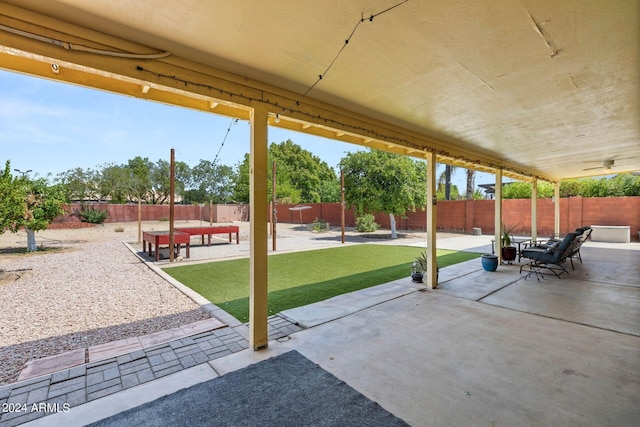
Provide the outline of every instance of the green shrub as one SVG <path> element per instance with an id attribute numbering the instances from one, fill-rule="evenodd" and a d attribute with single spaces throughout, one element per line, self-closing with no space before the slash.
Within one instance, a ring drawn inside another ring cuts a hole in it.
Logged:
<path id="1" fill-rule="evenodd" d="M 375 231 L 379 228 L 379 224 L 376 223 L 374 215 L 370 214 L 364 214 L 356 217 L 356 231 L 361 232 L 371 232 Z"/>
<path id="2" fill-rule="evenodd" d="M 591 197 L 640 196 L 640 176 L 635 176 L 627 173 L 608 178 L 586 178 L 565 180 L 560 182 L 560 197 L 570 197 L 574 196 Z M 507 199 L 526 198 L 531 198 L 531 184 L 526 182 L 514 182 L 503 187 L 503 198 Z M 554 194 L 554 188 L 553 184 L 541 181 L 538 185 L 538 198 L 551 198 Z"/>
<path id="3" fill-rule="evenodd" d="M 92 206 L 83 205 L 80 210 L 76 209 L 75 214 L 79 216 L 82 222 L 85 222 L 93 224 L 102 224 L 106 219 L 108 215 L 108 211 L 106 210 L 98 209 Z"/>

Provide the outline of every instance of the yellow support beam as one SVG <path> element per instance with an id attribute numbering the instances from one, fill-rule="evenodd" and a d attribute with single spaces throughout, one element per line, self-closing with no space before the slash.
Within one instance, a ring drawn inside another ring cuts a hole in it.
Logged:
<path id="1" fill-rule="evenodd" d="M 262 104 L 256 104 L 250 115 L 251 134 L 250 151 L 250 297 L 249 342 L 251 348 L 255 350 L 267 347 L 268 343 L 268 276 L 268 207 L 267 188 L 268 166 L 267 158 L 268 146 L 268 107 Z"/>
<path id="2" fill-rule="evenodd" d="M 537 206 L 538 188 L 538 184 L 537 180 L 533 180 L 532 183 L 531 206 L 531 235 L 533 245 L 537 240 Z"/>
<path id="3" fill-rule="evenodd" d="M 503 262 L 502 261 L 501 241 L 502 223 L 502 181 L 503 177 L 502 170 L 497 170 L 495 174 L 495 204 L 494 202 L 495 210 L 494 224 L 495 230 L 494 235 L 495 242 L 494 247 L 495 253 L 498 257 L 499 263 Z"/>
<path id="4" fill-rule="evenodd" d="M 557 240 L 560 236 L 560 183 L 555 181 L 554 186 L 554 236 Z"/>
<path id="5" fill-rule="evenodd" d="M 437 201 L 436 194 L 436 157 L 435 153 L 427 153 L 427 203 L 426 207 L 427 225 L 427 261 L 426 284 L 428 288 L 434 289 L 438 287 L 437 276 L 437 261 L 436 254 L 437 250 L 436 243 L 436 205 Z"/>

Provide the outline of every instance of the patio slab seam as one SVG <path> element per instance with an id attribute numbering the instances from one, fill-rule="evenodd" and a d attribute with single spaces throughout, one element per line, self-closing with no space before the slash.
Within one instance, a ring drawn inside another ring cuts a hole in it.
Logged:
<path id="1" fill-rule="evenodd" d="M 525 310 L 512 307 L 503 306 L 495 303 L 491 303 L 482 301 L 476 301 L 478 302 L 502 309 L 509 310 L 530 315 L 532 316 L 541 317 L 561 322 L 565 322 L 573 324 L 590 328 L 593 328 L 609 332 L 626 335 L 633 337 L 640 337 L 640 335 L 629 332 L 614 329 L 596 325 L 586 323 L 563 318 L 557 317 L 542 313 L 537 313 Z"/>

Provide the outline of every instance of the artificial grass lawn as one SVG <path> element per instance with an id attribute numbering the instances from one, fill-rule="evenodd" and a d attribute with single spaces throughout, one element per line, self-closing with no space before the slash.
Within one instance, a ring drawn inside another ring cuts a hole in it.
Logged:
<path id="1" fill-rule="evenodd" d="M 410 276 L 412 262 L 424 249 L 416 247 L 385 245 L 369 245 L 365 244 L 273 255 L 268 257 L 268 270 L 269 292 L 268 297 L 269 315 L 288 309 L 305 305 L 330 298 L 334 296 L 377 285 Z M 249 258 L 167 268 L 165 272 L 243 322 L 247 322 L 249 315 Z M 481 254 L 444 250 L 437 250 L 437 261 L 440 268 L 479 257 Z"/>

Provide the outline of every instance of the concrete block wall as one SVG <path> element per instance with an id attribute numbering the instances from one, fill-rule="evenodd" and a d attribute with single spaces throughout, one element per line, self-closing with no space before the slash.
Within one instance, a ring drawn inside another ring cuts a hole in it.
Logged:
<path id="1" fill-rule="evenodd" d="M 563 235 L 585 225 L 629 225 L 631 229 L 631 241 L 638 241 L 637 233 L 640 229 L 640 197 L 630 197 L 589 198 L 573 197 L 560 199 L 560 234 Z M 471 234 L 474 228 L 481 228 L 483 234 L 494 234 L 494 200 L 459 200 L 457 201 L 439 201 L 437 205 L 437 226 L 439 231 L 455 231 Z M 518 226 L 513 234 L 531 235 L 531 199 L 509 199 L 503 201 L 503 217 L 505 224 Z M 340 226 L 340 203 L 326 203 L 324 204 L 304 204 L 312 208 L 302 211 L 302 220 L 304 224 L 312 222 L 316 218 L 327 221 L 333 226 Z M 537 208 L 537 229 L 539 237 L 552 236 L 554 231 L 554 221 L 555 199 L 538 199 Z M 397 227 L 401 230 L 426 230 L 426 212 L 418 208 L 416 211 L 407 213 L 405 218 L 397 218 Z M 277 206 L 278 222 L 293 223 L 300 223 L 300 212 L 287 210 L 297 205 L 282 204 Z M 381 213 L 376 215 L 376 221 L 384 228 L 389 228 L 389 215 Z M 346 210 L 346 226 L 355 227 L 355 216 L 352 210 Z"/>
<path id="2" fill-rule="evenodd" d="M 630 226 L 631 241 L 638 241 L 638 231 L 640 231 L 640 196 L 633 197 L 613 197 L 593 198 L 573 197 L 560 199 L 560 234 L 562 235 L 584 225 L 599 225 Z M 474 228 L 480 228 L 483 234 L 494 234 L 494 200 L 459 200 L 457 201 L 439 201 L 437 205 L 437 226 L 439 230 L 471 234 Z M 249 221 L 249 205 L 213 205 L 210 212 L 209 205 L 175 205 L 175 220 L 197 220 L 218 222 Z M 302 205 L 310 208 L 299 211 L 290 209 L 301 205 L 287 204 L 276 205 L 278 222 L 309 224 L 317 218 L 329 222 L 334 228 L 341 225 L 341 203 L 319 203 Z M 531 235 L 531 199 L 509 199 L 503 201 L 503 214 L 504 222 L 509 225 L 518 225 L 514 234 Z M 550 199 L 539 199 L 537 205 L 537 222 L 538 236 L 553 236 L 555 200 Z M 110 204 L 94 204 L 101 209 L 106 209 L 110 212 L 106 222 L 123 222 L 138 221 L 137 204 L 114 205 Z M 401 230 L 426 230 L 426 211 L 418 208 L 416 211 L 407 213 L 405 217 L 397 217 L 397 227 Z M 169 205 L 142 205 L 142 217 L 144 221 L 169 219 Z M 384 228 L 390 228 L 389 216 L 383 212 L 375 216 L 378 223 Z M 355 227 L 355 216 L 353 210 L 349 209 L 344 213 L 347 227 Z M 78 218 L 68 213 L 58 218 L 55 222 L 80 222 Z M 81 205 L 66 205 L 66 210 L 71 213 Z"/>

